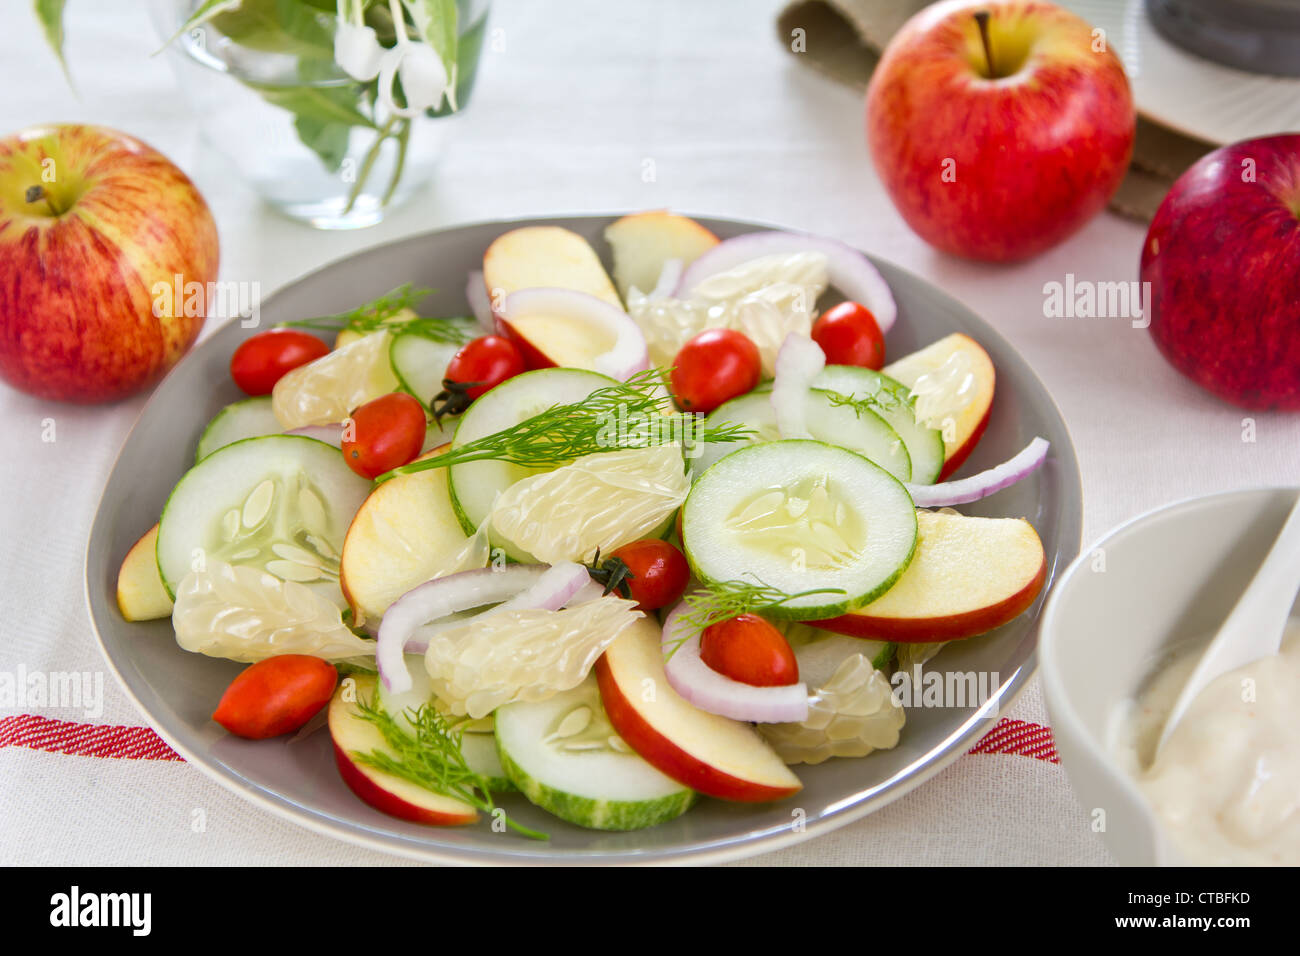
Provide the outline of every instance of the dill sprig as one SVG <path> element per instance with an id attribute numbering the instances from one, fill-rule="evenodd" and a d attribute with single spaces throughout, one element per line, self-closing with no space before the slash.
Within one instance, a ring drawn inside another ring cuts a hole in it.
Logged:
<path id="1" fill-rule="evenodd" d="M 848 394 L 827 390 L 827 398 L 833 406 L 848 406 L 853 408 L 857 417 L 864 411 L 878 412 L 911 407 L 915 400 L 909 388 L 899 383 L 883 378 L 877 380 L 877 386 L 875 392 Z"/>
<path id="2" fill-rule="evenodd" d="M 681 442 L 741 442 L 753 436 L 753 430 L 733 423 L 704 427 L 701 416 L 674 411 L 671 397 L 659 388 L 663 371 L 651 368 L 623 382 L 597 389 L 578 402 L 555 405 L 513 426 L 469 442 L 434 457 L 418 460 L 378 476 L 379 483 L 392 477 L 476 461 L 495 460 L 532 468 L 560 467 L 586 455 Z"/>
<path id="3" fill-rule="evenodd" d="M 351 310 L 333 315 L 290 321 L 281 324 L 288 326 L 338 332 L 348 330 L 363 335 L 382 330 L 398 333 L 413 333 L 447 344 L 465 344 L 473 338 L 469 319 L 464 317 L 447 318 L 418 316 L 413 314 L 415 306 L 433 290 L 413 287 L 409 282 Z"/>
<path id="4" fill-rule="evenodd" d="M 681 635 L 672 639 L 669 657 L 692 635 L 712 625 L 747 613 L 760 614 L 799 598 L 817 594 L 845 594 L 842 588 L 821 588 L 789 593 L 772 586 L 755 577 L 751 580 L 736 579 L 711 583 L 702 588 L 687 593 L 683 599 L 690 609 L 676 619 L 674 632 Z"/>
<path id="5" fill-rule="evenodd" d="M 378 728 L 389 748 L 397 754 L 397 758 L 380 751 L 352 754 L 361 763 L 402 778 L 433 792 L 458 799 L 490 815 L 500 810 L 505 826 L 530 839 L 547 840 L 549 835 L 524 826 L 513 820 L 495 804 L 486 778 L 469 767 L 462 751 L 463 733 L 455 728 L 457 724 L 440 713 L 430 704 L 406 710 L 405 715 L 414 731 L 414 736 L 405 732 L 393 717 L 373 702 L 363 700 L 358 696 L 357 705 L 359 714 Z"/>

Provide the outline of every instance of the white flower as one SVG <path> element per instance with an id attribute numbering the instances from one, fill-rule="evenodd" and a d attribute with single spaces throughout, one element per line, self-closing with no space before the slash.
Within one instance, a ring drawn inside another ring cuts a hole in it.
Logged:
<path id="1" fill-rule="evenodd" d="M 339 66 L 353 79 L 367 83 L 378 76 L 386 51 L 379 42 L 373 28 L 363 24 L 353 23 L 340 19 L 336 28 L 334 44 L 334 57 Z"/>
<path id="2" fill-rule="evenodd" d="M 399 37 L 398 45 L 386 53 L 380 71 L 379 91 L 381 100 L 391 113 L 403 118 L 411 118 L 441 103 L 448 86 L 448 77 L 442 60 L 428 44 L 406 40 Z M 393 97 L 394 77 L 400 77 L 407 105 L 403 108 L 397 105 Z"/>

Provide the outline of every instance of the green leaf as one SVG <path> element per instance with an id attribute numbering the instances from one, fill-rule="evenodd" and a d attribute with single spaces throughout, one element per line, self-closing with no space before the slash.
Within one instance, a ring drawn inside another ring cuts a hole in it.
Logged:
<path id="1" fill-rule="evenodd" d="M 295 130 L 301 142 L 315 153 L 329 172 L 333 173 L 339 170 L 347 154 L 352 126 L 324 121 L 308 116 L 296 115 L 294 121 Z"/>
<path id="2" fill-rule="evenodd" d="M 256 91 L 267 101 L 294 114 L 297 119 L 305 118 L 320 124 L 336 124 L 348 127 L 359 126 L 372 129 L 377 128 L 372 120 L 357 109 L 357 92 L 353 86 L 280 86 L 261 84 L 246 80 L 245 84 Z"/>
<path id="3" fill-rule="evenodd" d="M 241 0 L 204 0 L 189 17 L 163 45 L 164 48 L 181 35 L 200 26 L 219 15 L 240 6 Z"/>
<path id="4" fill-rule="evenodd" d="M 458 57 L 458 34 L 457 9 L 455 0 L 402 0 L 402 4 L 409 14 L 421 38 L 432 47 L 442 60 L 449 78 L 455 79 L 454 71 Z"/>
<path id="5" fill-rule="evenodd" d="M 63 22 L 63 13 L 66 0 L 34 0 L 34 11 L 43 29 L 46 39 L 56 56 L 70 85 L 72 81 L 63 52 L 64 33 Z"/>
<path id="6" fill-rule="evenodd" d="M 240 46 L 265 52 L 277 52 L 304 58 L 333 59 L 333 17 L 300 0 L 242 0 L 232 8 L 220 11 L 211 17 L 212 26 Z"/>

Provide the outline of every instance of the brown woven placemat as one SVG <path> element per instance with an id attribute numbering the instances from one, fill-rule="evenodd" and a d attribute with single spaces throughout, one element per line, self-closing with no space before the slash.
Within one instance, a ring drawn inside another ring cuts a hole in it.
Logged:
<path id="1" fill-rule="evenodd" d="M 784 8 L 777 19 L 777 32 L 783 45 L 811 67 L 836 80 L 864 90 L 886 44 L 908 19 L 927 4 L 926 0 L 796 0 Z M 1139 116 L 1133 157 L 1128 174 L 1110 203 L 1114 211 L 1138 220 L 1149 222 L 1174 180 L 1195 161 L 1215 147 L 1211 144 L 1177 133 Z"/>

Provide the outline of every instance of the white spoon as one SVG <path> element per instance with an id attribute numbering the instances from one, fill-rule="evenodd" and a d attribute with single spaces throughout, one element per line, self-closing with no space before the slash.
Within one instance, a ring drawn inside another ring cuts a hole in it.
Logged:
<path id="1" fill-rule="evenodd" d="M 1196 696 L 1218 676 L 1264 657 L 1278 653 L 1288 618 L 1300 586 L 1300 500 L 1298 500 L 1260 568 L 1205 651 L 1199 663 L 1180 694 L 1165 723 L 1156 751 L 1157 755 Z"/>

